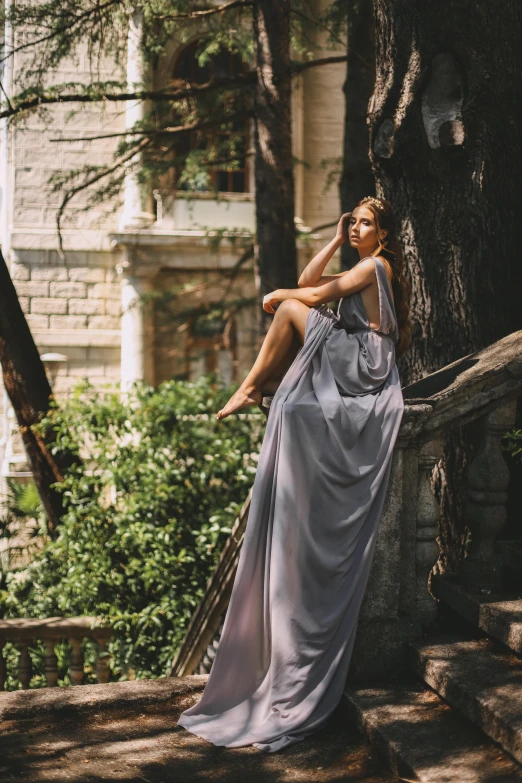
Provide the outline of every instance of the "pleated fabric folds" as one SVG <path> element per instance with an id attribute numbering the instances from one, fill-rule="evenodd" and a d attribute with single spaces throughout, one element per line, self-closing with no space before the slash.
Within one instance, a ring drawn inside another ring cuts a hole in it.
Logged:
<path id="1" fill-rule="evenodd" d="M 404 408 L 395 356 L 398 328 L 390 286 L 382 260 L 375 258 L 380 304 L 380 329 L 371 330 L 359 291 L 343 299 L 336 314 L 325 306 L 310 309 L 303 346 L 273 398 L 259 460 L 243 545 L 218 649 L 201 700 L 181 714 L 178 724 L 216 745 L 230 748 L 251 745 L 271 753 L 300 741 L 323 725 L 341 700 L 351 658 L 360 608 L 368 579 L 391 466 L 391 459 Z"/>

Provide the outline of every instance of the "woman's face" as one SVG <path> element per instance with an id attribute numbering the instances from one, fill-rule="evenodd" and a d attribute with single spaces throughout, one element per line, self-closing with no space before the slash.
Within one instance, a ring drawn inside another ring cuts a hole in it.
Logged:
<path id="1" fill-rule="evenodd" d="M 373 251 L 378 245 L 378 241 L 377 228 L 374 215 L 371 210 L 363 206 L 358 206 L 353 211 L 348 226 L 348 238 L 351 246 L 357 248 L 360 252 Z"/>

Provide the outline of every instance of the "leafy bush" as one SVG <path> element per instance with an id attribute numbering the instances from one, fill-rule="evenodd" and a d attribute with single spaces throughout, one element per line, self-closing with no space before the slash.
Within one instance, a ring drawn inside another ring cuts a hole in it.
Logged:
<path id="1" fill-rule="evenodd" d="M 86 382 L 78 386 L 69 401 L 53 411 L 40 427 L 53 427 L 57 434 L 56 449 L 71 449 L 83 458 L 83 467 L 73 467 L 60 485 L 67 508 L 54 541 L 49 541 L 28 568 L 5 574 L 0 609 L 7 617 L 42 617 L 90 614 L 102 617 L 112 625 L 115 634 L 109 649 L 113 678 L 150 677 L 166 674 L 239 509 L 254 478 L 264 419 L 261 414 L 235 416 L 218 423 L 214 415 L 230 395 L 231 389 L 214 389 L 210 379 L 204 378 L 195 383 L 166 382 L 157 389 L 137 385 L 124 403 L 117 394 L 101 394 Z"/>
<path id="2" fill-rule="evenodd" d="M 502 449 L 510 454 L 514 460 L 519 462 L 522 461 L 522 430 L 514 428 L 503 434 Z"/>

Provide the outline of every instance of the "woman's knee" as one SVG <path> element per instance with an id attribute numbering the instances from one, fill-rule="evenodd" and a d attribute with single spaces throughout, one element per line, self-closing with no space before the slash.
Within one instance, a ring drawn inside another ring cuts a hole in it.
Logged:
<path id="1" fill-rule="evenodd" d="M 283 320 L 291 324 L 298 334 L 301 343 L 303 342 L 306 325 L 307 316 L 309 312 L 310 308 L 303 303 L 296 299 L 291 298 L 283 301 L 276 310 L 276 317 L 279 313 L 279 319 Z"/>
<path id="2" fill-rule="evenodd" d="M 291 298 L 283 301 L 278 307 L 276 312 L 291 318 L 293 315 L 301 314 L 305 305 L 301 302 L 296 299 Z"/>

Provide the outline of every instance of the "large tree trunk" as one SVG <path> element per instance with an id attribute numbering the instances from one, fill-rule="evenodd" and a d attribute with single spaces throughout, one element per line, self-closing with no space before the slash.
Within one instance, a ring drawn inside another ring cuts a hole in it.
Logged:
<path id="1" fill-rule="evenodd" d="M 522 128 L 515 115 L 516 97 L 522 89 L 522 7 L 517 0 L 504 0 L 501 10 L 495 0 L 471 4 L 465 0 L 424 0 L 374 0 L 376 43 L 376 83 L 369 114 L 371 151 L 378 193 L 390 199 L 399 217 L 412 291 L 413 342 L 410 351 L 398 362 L 402 380 L 405 384 L 522 327 L 520 239 L 515 220 L 515 207 L 522 202 L 522 179 L 515 170 L 522 153 Z M 445 455 L 437 475 L 437 488 L 443 509 L 442 539 L 444 567 L 454 568 L 463 550 L 464 530 L 462 509 L 456 489 L 472 448 L 469 440 L 458 434 L 447 436 Z"/>
<path id="2" fill-rule="evenodd" d="M 290 9 L 290 0 L 284 0 L 274 3 L 269 0 L 254 0 L 253 16 L 256 80 L 255 99 L 255 175 L 258 264 L 262 295 L 277 288 L 293 288 L 297 286 L 296 234 L 294 216 L 294 190 L 291 136 Z"/>
<path id="3" fill-rule="evenodd" d="M 53 438 L 52 432 L 44 437 L 33 432 L 31 426 L 40 420 L 49 410 L 52 393 L 46 373 L 28 325 L 19 303 L 17 294 L 3 257 L 0 252 L 0 355 L 4 384 L 17 418 L 32 473 L 48 519 L 49 533 L 53 534 L 63 512 L 61 495 L 50 486 L 63 478 L 63 473 L 72 462 L 72 457 L 68 454 L 53 455 L 49 449 Z"/>
<path id="4" fill-rule="evenodd" d="M 374 87 L 375 77 L 375 48 L 372 0 L 349 0 L 349 14 L 347 75 L 343 88 L 345 99 L 345 109 L 343 165 L 339 188 L 342 214 L 352 210 L 357 202 L 365 196 L 375 195 L 375 183 L 369 156 L 369 134 L 367 120 L 368 104 Z M 341 265 L 343 269 L 350 269 L 359 259 L 357 251 L 347 242 L 341 247 Z"/>

